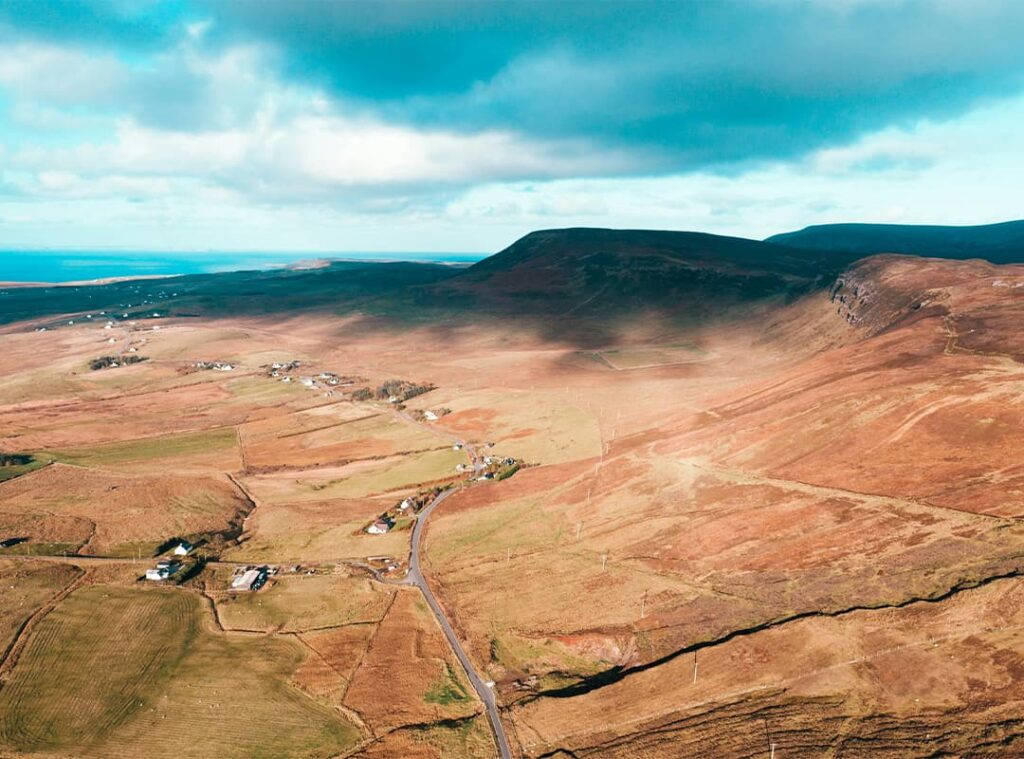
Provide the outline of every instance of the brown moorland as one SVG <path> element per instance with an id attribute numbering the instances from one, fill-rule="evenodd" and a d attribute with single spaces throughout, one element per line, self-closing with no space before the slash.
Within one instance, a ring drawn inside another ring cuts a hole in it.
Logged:
<path id="1" fill-rule="evenodd" d="M 137 686 L 109 677 L 95 687 L 137 696 L 149 709 L 90 726 L 93 755 L 158 751 L 190 724 L 210 736 L 198 755 L 215 755 L 229 735 L 241 756 L 253 736 L 299 755 L 488 756 L 494 749 L 477 699 L 417 591 L 385 584 L 365 567 L 408 561 L 411 516 L 383 536 L 363 530 L 376 516 L 435 482 L 465 483 L 430 516 L 420 558 L 430 583 L 481 678 L 493 680 L 509 739 L 523 756 L 758 756 L 841 756 L 1014 755 L 1022 751 L 1021 649 L 1024 474 L 1019 442 L 1024 405 L 1024 267 L 886 255 L 858 261 L 702 236 L 603 235 L 586 230 L 539 234 L 467 272 L 421 281 L 377 300 L 314 289 L 311 311 L 222 314 L 201 308 L 209 282 L 182 283 L 181 313 L 118 334 L 144 343 L 153 362 L 84 374 L 87 360 L 108 349 L 98 325 L 62 324 L 35 334 L 32 321 L 11 323 L 0 335 L 14 360 L 0 369 L 0 448 L 57 462 L 0 483 L 0 531 L 21 533 L 62 573 L 23 602 L 46 613 L 27 632 L 0 699 L 17 696 L 53 724 L 64 697 L 42 673 L 60 641 L 74 641 L 90 661 L 107 662 L 121 637 L 99 625 L 84 633 L 72 624 L 107 604 L 126 628 L 146 634 L 166 618 L 167 645 L 154 653 L 145 640 L 130 647 L 136 665 L 146 657 L 160 665 Z M 210 532 L 223 533 L 204 569 L 179 587 L 144 593 L 124 546 Z M 265 366 L 298 357 L 306 376 L 326 371 L 367 378 L 367 387 L 396 376 L 436 386 L 399 413 L 394 404 L 282 383 Z M 240 563 L 301 564 L 245 600 L 227 601 L 226 585 Z M 8 746 L 39 755 L 83 756 L 72 735 L 11 729 L 2 735 Z M 514 457 L 528 464 L 506 481 L 470 481 L 453 470 L 475 456 Z M 67 560 L 118 577 L 59 598 L 62 582 L 78 576 L 59 555 L 69 549 L 104 557 Z M 291 283 L 338 285 L 341 269 L 281 273 Z M 272 709 L 252 703 L 233 713 L 231 700 L 243 691 L 264 695 Z M 283 742 L 264 729 L 278 705 L 287 716 Z M 233 361 L 231 371 L 185 371 L 199 359 Z M 32 572 L 43 571 L 14 545 L 5 559 Z M 436 420 L 411 414 L 445 408 Z"/>

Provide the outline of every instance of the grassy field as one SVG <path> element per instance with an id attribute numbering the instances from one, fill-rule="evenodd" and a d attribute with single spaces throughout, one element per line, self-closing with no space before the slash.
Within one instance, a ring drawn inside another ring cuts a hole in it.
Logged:
<path id="1" fill-rule="evenodd" d="M 425 702 L 445 706 L 457 703 L 467 702 L 471 699 L 466 688 L 454 672 L 451 665 L 445 662 L 443 674 L 433 682 L 424 696 Z"/>
<path id="2" fill-rule="evenodd" d="M 314 502 L 284 503 L 261 499 L 261 504 L 247 524 L 250 534 L 247 540 L 229 553 L 232 560 L 255 562 L 283 562 L 324 561 L 384 554 L 400 557 L 408 552 L 409 532 L 395 530 L 383 535 L 369 535 L 362 529 L 385 509 L 394 505 L 394 499 L 335 500 Z"/>
<path id="3" fill-rule="evenodd" d="M 379 727 L 386 729 L 408 725 L 419 725 L 444 719 L 459 719 L 474 715 L 480 706 L 436 623 L 419 593 L 403 589 L 396 596 L 353 675 L 345 697 L 345 704 L 354 709 Z M 381 687 L 386 682 L 388 689 L 387 698 L 381 699 Z"/>
<path id="4" fill-rule="evenodd" d="M 600 455 L 601 439 L 597 418 L 600 409 L 586 407 L 589 396 L 575 392 L 568 394 L 561 390 L 541 391 L 512 391 L 500 392 L 484 390 L 450 397 L 440 396 L 431 399 L 432 404 L 450 407 L 454 412 L 435 423 L 437 427 L 470 441 L 492 441 L 497 444 L 494 453 L 522 458 L 531 463 L 552 464 Z M 429 403 L 420 405 L 429 409 Z"/>
<path id="5" fill-rule="evenodd" d="M 75 592 L 40 622 L 5 687 L 0 692 L 0 744 L 19 751 L 78 749 L 101 742 L 143 708 L 152 703 L 169 680 L 197 633 L 198 624 L 194 600 L 182 594 L 164 592 L 134 593 L 120 589 L 93 586 Z M 95 615 L 102 608 L 102 623 Z"/>
<path id="6" fill-rule="evenodd" d="M 0 466 L 0 482 L 8 480 L 30 472 L 40 468 L 49 462 L 47 458 L 32 457 L 28 463 L 11 465 Z"/>
<path id="7" fill-rule="evenodd" d="M 82 573 L 71 566 L 44 562 L 7 561 L 0 559 L 0 587 L 3 591 L 0 595 L 0 652 L 7 650 L 21 626 L 31 614 Z"/>
<path id="8" fill-rule="evenodd" d="M 237 442 L 235 430 L 229 427 L 181 434 L 161 436 L 85 447 L 48 451 L 41 455 L 60 462 L 87 467 L 111 466 L 169 458 L 226 451 L 236 446 Z"/>
<path id="9" fill-rule="evenodd" d="M 226 478 L 206 475 L 182 476 L 124 476 L 100 469 L 84 469 L 55 464 L 27 477 L 8 481 L 2 485 L 3 506 L 0 510 L 0 530 L 5 534 L 29 538 L 29 542 L 14 547 L 13 553 L 23 553 L 45 543 L 78 546 L 88 541 L 87 554 L 133 556 L 140 548 L 143 556 L 150 554 L 156 546 L 173 536 L 200 536 L 228 529 L 231 521 L 245 504 L 236 489 Z"/>
<path id="10" fill-rule="evenodd" d="M 226 383 L 225 387 L 238 399 L 253 403 L 264 404 L 285 400 L 290 398 L 299 397 L 303 394 L 303 388 L 293 383 L 284 383 L 268 378 L 260 376 L 248 376 L 234 379 Z"/>
<path id="11" fill-rule="evenodd" d="M 71 752 L 74 756 L 123 758 L 177 754 L 186 738 L 189 756 L 203 757 L 309 757 L 333 755 L 352 745 L 359 733 L 341 717 L 287 685 L 288 677 L 306 656 L 300 644 L 283 638 L 231 639 L 210 633 L 201 622 L 203 613 L 198 597 L 177 591 L 142 591 L 110 586 L 90 586 L 71 595 L 41 622 L 6 686 L 0 692 L 0 746 L 23 752 Z M 97 624 L 96 609 L 103 609 L 103 624 Z"/>
<path id="12" fill-rule="evenodd" d="M 276 630 L 284 632 L 300 632 L 348 624 L 378 622 L 383 615 L 393 591 L 373 584 L 368 579 L 331 575 L 299 575 L 278 575 L 267 588 L 256 594 L 225 594 L 217 599 L 218 610 L 223 624 L 228 628 L 251 630 Z M 222 582 L 226 586 L 229 580 L 225 575 Z"/>
<path id="13" fill-rule="evenodd" d="M 326 406 L 300 411 L 285 417 L 257 421 L 243 426 L 242 431 L 246 447 L 247 463 L 251 466 L 307 466 L 325 463 L 381 457 L 412 451 L 420 451 L 445 445 L 446 441 L 421 427 L 401 420 L 389 413 L 347 403 L 332 403 Z"/>
<path id="14" fill-rule="evenodd" d="M 466 462 L 465 453 L 446 447 L 441 450 L 427 452 L 384 461 L 380 465 L 344 478 L 315 483 L 312 488 L 319 498 L 327 497 L 358 498 L 416 486 L 455 475 L 455 466 Z"/>

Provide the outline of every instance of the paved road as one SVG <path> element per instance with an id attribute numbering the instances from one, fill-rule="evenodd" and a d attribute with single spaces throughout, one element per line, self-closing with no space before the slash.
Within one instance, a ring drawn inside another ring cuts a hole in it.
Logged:
<path id="1" fill-rule="evenodd" d="M 420 544 L 423 530 L 430 512 L 456 490 L 448 490 L 441 493 L 421 511 L 418 518 L 414 524 L 411 542 L 411 553 L 409 570 L 405 582 L 416 586 L 420 589 L 478 695 L 485 706 L 498 748 L 501 759 L 512 759 L 512 754 L 501 722 L 494 692 L 477 673 L 420 570 Z"/>

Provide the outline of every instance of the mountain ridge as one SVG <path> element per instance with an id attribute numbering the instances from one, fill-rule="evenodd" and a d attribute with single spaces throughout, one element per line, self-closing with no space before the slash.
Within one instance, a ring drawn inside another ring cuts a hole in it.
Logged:
<path id="1" fill-rule="evenodd" d="M 993 224 L 960 226 L 940 225 L 846 223 L 812 225 L 796 231 L 776 234 L 766 238 L 764 242 L 805 249 L 828 250 L 866 256 L 881 253 L 895 253 L 962 260 L 973 258 L 981 258 L 997 264 L 1024 263 L 1024 220 L 1012 220 Z"/>

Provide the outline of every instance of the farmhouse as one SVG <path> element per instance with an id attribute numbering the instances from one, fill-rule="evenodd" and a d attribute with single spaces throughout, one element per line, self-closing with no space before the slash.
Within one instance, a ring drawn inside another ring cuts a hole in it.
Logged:
<path id="1" fill-rule="evenodd" d="M 156 567 L 147 569 L 145 576 L 146 580 L 153 581 L 161 581 L 165 580 L 178 571 L 180 564 L 176 561 L 163 560 L 157 563 Z"/>
<path id="2" fill-rule="evenodd" d="M 229 589 L 234 592 L 257 591 L 266 582 L 268 574 L 266 567 L 250 568 L 233 579 Z"/>
<path id="3" fill-rule="evenodd" d="M 176 556 L 188 556 L 194 549 L 194 545 L 183 539 L 179 540 L 173 551 Z"/>
<path id="4" fill-rule="evenodd" d="M 372 534 L 384 534 L 390 531 L 393 526 L 393 522 L 387 517 L 385 516 L 380 518 L 366 528 L 366 532 Z"/>

